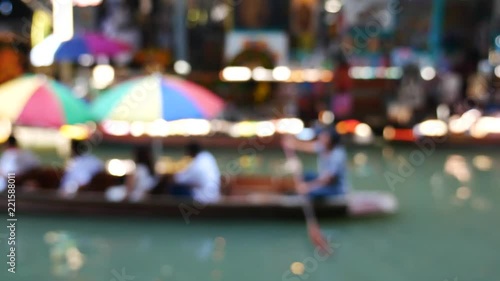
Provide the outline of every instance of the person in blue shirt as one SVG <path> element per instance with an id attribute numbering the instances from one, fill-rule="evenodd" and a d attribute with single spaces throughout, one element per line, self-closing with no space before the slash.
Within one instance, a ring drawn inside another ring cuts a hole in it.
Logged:
<path id="1" fill-rule="evenodd" d="M 286 137 L 283 141 L 283 145 L 285 149 L 294 150 L 311 153 L 317 153 L 318 157 L 317 162 L 318 173 L 306 173 L 302 182 L 298 183 L 297 189 L 300 193 L 309 195 L 312 199 L 316 199 L 333 196 L 339 196 L 344 195 L 348 192 L 347 173 L 347 154 L 345 149 L 341 142 L 341 136 L 332 128 L 322 130 L 315 141 L 306 142 L 300 141 L 292 137 Z"/>

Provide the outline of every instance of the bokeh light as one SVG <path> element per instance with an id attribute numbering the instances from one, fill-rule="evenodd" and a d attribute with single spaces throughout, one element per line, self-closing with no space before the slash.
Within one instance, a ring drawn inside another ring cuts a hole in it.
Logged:
<path id="1" fill-rule="evenodd" d="M 103 89 L 107 87 L 112 84 L 115 78 L 115 72 L 113 67 L 109 65 L 104 64 L 102 65 L 97 65 L 93 70 L 92 74 L 92 78 L 93 86 L 97 89 Z"/>
<path id="2" fill-rule="evenodd" d="M 288 67 L 284 66 L 279 66 L 273 69 L 275 70 L 272 71 L 272 75 L 275 80 L 278 81 L 286 81 L 291 78 L 292 73 L 290 69 Z"/>
<path id="3" fill-rule="evenodd" d="M 421 69 L 421 76 L 423 80 L 429 81 L 435 78 L 436 76 L 436 70 L 432 67 L 428 66 Z"/>
<path id="4" fill-rule="evenodd" d="M 484 171 L 488 171 L 492 169 L 493 165 L 493 160 L 491 157 L 484 155 L 478 155 L 473 158 L 473 165 L 479 170 Z"/>
<path id="5" fill-rule="evenodd" d="M 191 71 L 191 66 L 188 62 L 183 60 L 179 60 L 174 63 L 174 70 L 177 74 L 182 75 L 188 75 Z"/>
<path id="6" fill-rule="evenodd" d="M 470 188 L 466 187 L 463 186 L 463 187 L 458 188 L 456 192 L 456 196 L 458 199 L 465 200 L 469 199 L 471 195 L 471 191 Z"/>
<path id="7" fill-rule="evenodd" d="M 295 262 L 291 264 L 290 267 L 291 272 L 296 275 L 300 275 L 304 274 L 305 268 L 304 264 L 300 262 Z"/>

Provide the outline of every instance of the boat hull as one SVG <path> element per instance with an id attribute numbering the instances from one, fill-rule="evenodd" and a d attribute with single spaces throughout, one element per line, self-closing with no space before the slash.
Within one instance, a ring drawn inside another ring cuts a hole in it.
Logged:
<path id="1" fill-rule="evenodd" d="M 187 222 L 198 219 L 208 218 L 261 219 L 303 219 L 302 206 L 303 198 L 296 196 L 259 194 L 240 196 L 226 196 L 221 201 L 214 204 L 204 204 L 191 201 L 184 201 L 165 196 L 159 196 L 134 203 L 126 201 L 118 202 L 111 202 L 106 200 L 102 193 L 89 193 L 79 194 L 73 198 L 62 198 L 55 192 L 44 191 L 20 195 L 16 200 L 17 214 L 33 214 L 98 215 L 142 217 L 167 217 L 183 219 Z M 397 202 L 391 194 L 378 192 L 355 192 L 344 198 L 316 202 L 314 206 L 318 217 L 353 217 L 382 216 L 394 214 L 397 210 Z M 2 198 L 2 202 L 7 202 L 6 198 Z"/>

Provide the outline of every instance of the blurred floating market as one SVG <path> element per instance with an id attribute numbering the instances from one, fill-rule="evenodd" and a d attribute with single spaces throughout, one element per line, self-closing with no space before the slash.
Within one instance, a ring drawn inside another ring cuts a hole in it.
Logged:
<path id="1" fill-rule="evenodd" d="M 333 114 L 333 122 L 353 119 L 370 126 L 374 134 L 387 140 L 413 140 L 433 133 L 415 129 L 426 121 L 446 123 L 446 133 L 439 134 L 468 139 L 498 138 L 496 130 L 485 125 L 498 123 L 499 94 L 496 89 L 497 43 L 495 1 L 482 1 L 480 6 L 470 1 L 425 1 L 417 4 L 411 1 L 367 0 L 354 4 L 333 0 L 324 1 L 282 0 L 270 5 L 258 0 L 252 8 L 244 1 L 234 7 L 227 3 L 200 0 L 196 1 L 145 1 L 139 5 L 120 5 L 121 1 L 75 1 L 72 6 L 41 1 L 16 3 L 12 11 L 7 13 L 2 51 L 11 60 L 3 60 L 11 71 L 8 77 L 13 78 L 27 71 L 55 77 L 73 89 L 76 97 L 92 101 L 112 86 L 138 76 L 156 73 L 176 74 L 210 89 L 228 103 L 222 115 L 224 120 L 235 122 L 263 122 L 278 118 L 299 117 L 304 123 L 304 129 L 312 128 L 320 117 Z M 469 23 L 455 21 L 455 14 L 473 9 L 476 15 L 468 19 Z M 24 29 L 8 23 L 22 16 L 29 19 L 30 27 Z M 412 136 L 390 138 L 392 129 L 398 132 L 413 130 Z M 473 120 L 465 118 L 467 112 L 477 109 L 482 113 Z M 469 44 L 459 38 L 478 38 Z M 404 30 L 416 30 L 411 35 Z M 19 63 L 10 62 L 18 57 Z M 276 109 L 283 116 L 276 116 Z"/>
<path id="2" fill-rule="evenodd" d="M 0 0 L 0 199 L 12 222 L 19 217 L 18 244 L 6 264 L 18 262 L 16 280 L 216 280 L 402 280 L 491 280 L 500 275 L 493 263 L 499 260 L 497 246 L 500 188 L 500 0 L 19 0 Z"/>

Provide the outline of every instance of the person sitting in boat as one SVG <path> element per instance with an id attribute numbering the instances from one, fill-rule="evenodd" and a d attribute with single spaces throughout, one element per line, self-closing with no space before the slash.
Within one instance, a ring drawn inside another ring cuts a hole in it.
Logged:
<path id="1" fill-rule="evenodd" d="M 71 157 L 66 166 L 64 174 L 61 180 L 60 189 L 63 195 L 70 195 L 76 193 L 80 187 L 84 186 L 90 183 L 93 177 L 100 172 L 104 170 L 104 164 L 102 160 L 91 154 L 88 150 L 84 141 L 76 140 L 71 140 Z"/>
<path id="2" fill-rule="evenodd" d="M 143 199 L 145 195 L 155 187 L 158 183 L 158 178 L 155 172 L 153 156 L 150 145 L 146 145 L 142 146 L 137 146 L 135 150 L 135 171 L 127 176 L 125 182 L 126 187 L 128 196 L 131 201 L 139 201 Z"/>
<path id="3" fill-rule="evenodd" d="M 209 152 L 203 149 L 200 144 L 191 141 L 185 148 L 186 155 L 192 158 L 191 163 L 183 170 L 174 175 L 174 184 L 171 188 L 171 194 L 175 196 L 184 197 L 192 197 L 196 202 L 206 203 L 217 202 L 220 198 L 220 172 L 215 157 Z"/>
<path id="4" fill-rule="evenodd" d="M 316 141 L 306 142 L 300 141 L 291 136 L 284 137 L 283 143 L 284 149 L 296 150 L 311 153 L 318 153 L 318 173 L 306 173 L 302 182 L 298 183 L 298 192 L 309 195 L 312 199 L 316 199 L 325 197 L 346 195 L 347 191 L 347 154 L 345 149 L 341 142 L 341 137 L 334 128 L 321 130 Z"/>
<path id="5" fill-rule="evenodd" d="M 17 176 L 21 176 L 30 170 L 40 166 L 40 162 L 38 158 L 30 151 L 22 149 L 19 146 L 17 140 L 14 136 L 10 136 L 6 143 L 6 147 L 0 158 L 0 192 L 2 192 L 7 188 L 8 178 L 9 174 L 13 174 Z"/>

